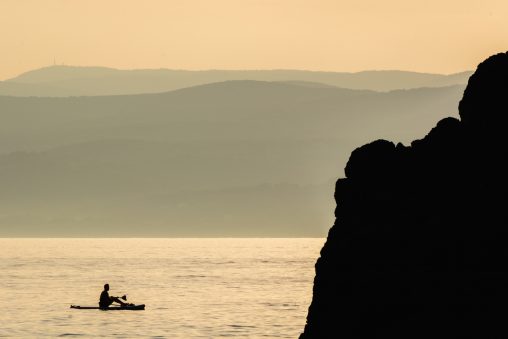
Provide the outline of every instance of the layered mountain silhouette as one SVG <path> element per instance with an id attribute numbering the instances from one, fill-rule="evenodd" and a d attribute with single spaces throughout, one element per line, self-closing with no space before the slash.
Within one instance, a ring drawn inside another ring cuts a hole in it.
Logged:
<path id="1" fill-rule="evenodd" d="M 337 180 L 335 195 L 337 206 L 335 211 L 336 219 L 317 262 L 312 304 L 309 309 L 307 324 L 301 338 L 505 338 L 508 334 L 506 326 L 508 295 L 508 227 L 506 213 L 508 195 L 507 170 L 506 109 L 508 90 L 508 53 L 500 53 L 481 63 L 470 79 L 459 106 L 460 119 L 446 118 L 440 121 L 424 139 L 413 141 L 409 147 L 380 139 L 357 149 L 351 155 L 345 169 L 346 178 Z"/>
<path id="2" fill-rule="evenodd" d="M 110 235 L 221 236 L 324 236 L 333 219 L 331 183 L 347 160 L 351 148 L 374 138 L 385 138 L 409 142 L 416 135 L 423 135 L 438 119 L 454 113 L 464 87 L 458 86 L 380 92 L 344 89 L 306 82 L 227 81 L 156 94 L 116 96 L 49 98 L 0 97 L 0 119 L 0 231 L 4 236 L 37 235 Z"/>
<path id="3" fill-rule="evenodd" d="M 30 98 L 0 97 L 2 125 L 0 125 L 0 152 L 23 150 L 36 150 L 73 143 L 113 138 L 182 141 L 239 139 L 252 140 L 327 138 L 340 139 L 355 137 L 360 142 L 372 137 L 369 131 L 375 129 L 378 137 L 390 137 L 394 133 L 403 140 L 410 141 L 413 135 L 420 135 L 437 119 L 457 110 L 453 103 L 458 100 L 463 90 L 460 86 L 395 91 L 384 93 L 335 88 L 311 87 L 284 83 L 252 81 L 231 81 L 193 87 L 166 93 L 140 95 L 67 98 Z M 432 114 L 425 112 L 428 104 L 435 108 Z"/>
<path id="4" fill-rule="evenodd" d="M 353 89 L 363 89 L 381 91 L 427 87 L 440 87 L 458 85 L 464 85 L 472 72 L 464 72 L 447 75 L 398 71 L 369 71 L 354 73 L 324 72 L 289 70 L 266 70 L 238 71 L 215 70 L 201 71 L 169 70 L 165 69 L 153 70 L 122 70 L 100 67 L 51 66 L 27 72 L 16 77 L 0 83 L 0 95 L 17 96 L 47 96 L 56 97 L 79 96 L 119 95 L 163 92 L 210 83 L 237 80 L 277 81 L 322 84 L 319 86 L 330 86 Z"/>

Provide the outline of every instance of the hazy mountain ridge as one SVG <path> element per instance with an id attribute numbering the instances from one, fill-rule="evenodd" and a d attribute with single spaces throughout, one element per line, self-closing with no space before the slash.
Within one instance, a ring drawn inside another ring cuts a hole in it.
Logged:
<path id="1" fill-rule="evenodd" d="M 331 137 L 335 139 L 362 133 L 352 132 L 351 127 L 361 128 L 370 116 L 377 115 L 381 122 L 376 126 L 378 130 L 390 120 L 395 120 L 395 127 L 402 122 L 404 127 L 397 134 L 408 134 L 401 139 L 410 141 L 413 135 L 423 134 L 424 126 L 410 124 L 410 120 L 424 118 L 428 125 L 449 112 L 456 112 L 455 99 L 461 95 L 464 87 L 429 88 L 383 93 L 332 88 L 309 88 L 284 84 L 253 81 L 237 81 L 204 85 L 161 94 L 64 98 L 30 98 L 0 97 L 0 116 L 4 122 L 0 127 L 0 153 L 21 150 L 41 150 L 65 144 L 112 138 L 183 141 L 204 140 L 287 140 Z M 420 117 L 429 101 L 439 106 L 437 114 Z M 408 110 L 404 108 L 410 103 L 418 103 Z M 348 122 L 348 128 L 344 128 L 344 122 Z"/>
<path id="2" fill-rule="evenodd" d="M 54 87 L 55 86 L 44 84 L 42 85 L 40 84 L 22 83 L 6 81 L 0 81 L 0 95 L 3 96 L 30 97 L 30 96 L 45 97 L 49 97 L 56 96 L 55 94 L 68 92 L 66 89 Z"/>
<path id="3" fill-rule="evenodd" d="M 87 96 L 132 94 L 165 92 L 177 89 L 210 83 L 234 80 L 249 80 L 320 83 L 324 85 L 346 88 L 384 91 L 425 87 L 440 87 L 454 85 L 464 85 L 471 72 L 464 72 L 448 75 L 398 71 L 366 71 L 355 73 L 326 72 L 291 70 L 217 70 L 195 71 L 161 69 L 157 70 L 120 70 L 102 67 L 51 66 L 24 73 L 14 78 L 4 81 L 4 85 L 0 84 L 0 95 L 27 96 Z"/>
<path id="4" fill-rule="evenodd" d="M 456 114 L 456 104 L 463 91 L 462 86 L 400 90 L 385 93 L 379 92 L 261 81 L 228 81 L 155 94 L 92 97 L 40 98 L 0 97 L 0 178 L 0 232 L 9 235 L 37 234 L 41 226 L 47 234 L 101 234 L 101 227 L 107 227 L 109 234 L 150 234 L 180 236 L 197 235 L 232 236 L 322 236 L 333 216 L 331 185 L 323 185 L 323 180 L 332 180 L 343 167 L 350 151 L 356 145 L 380 137 L 408 141 L 421 134 L 441 117 Z"/>

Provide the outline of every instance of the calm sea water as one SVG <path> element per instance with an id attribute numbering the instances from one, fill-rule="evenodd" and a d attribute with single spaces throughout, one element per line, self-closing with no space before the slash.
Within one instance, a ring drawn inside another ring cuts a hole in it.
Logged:
<path id="1" fill-rule="evenodd" d="M 210 338 L 223 337 L 246 338 L 297 338 L 304 326 L 307 309 L 311 301 L 315 262 L 325 239 L 0 239 L 0 337 L 52 337 L 65 336 L 125 338 L 138 337 L 161 338 Z M 107 281 L 111 287 L 111 295 L 128 295 L 128 302 L 147 304 L 146 311 L 120 311 L 76 310 L 68 308 L 72 304 L 96 306 L 103 285 Z"/>

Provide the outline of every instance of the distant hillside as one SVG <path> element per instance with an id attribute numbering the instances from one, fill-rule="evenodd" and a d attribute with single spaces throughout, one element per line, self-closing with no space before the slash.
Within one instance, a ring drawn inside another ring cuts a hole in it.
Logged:
<path id="1" fill-rule="evenodd" d="M 151 93 L 163 92 L 210 83 L 234 80 L 244 80 L 275 81 L 299 83 L 307 86 L 311 83 L 344 88 L 384 91 L 425 87 L 439 87 L 455 85 L 465 85 L 471 72 L 465 72 L 448 75 L 420 73 L 399 71 L 369 71 L 354 73 L 323 72 L 292 70 L 256 70 L 236 71 L 218 70 L 196 71 L 158 69 L 138 70 L 121 70 L 99 67 L 51 66 L 27 72 L 16 77 L 0 83 L 0 95 L 23 96 L 88 96 Z"/>
<path id="2" fill-rule="evenodd" d="M 275 82 L 247 81 L 229 81 L 188 88 L 160 94 L 58 98 L 32 98 L 0 97 L 0 153 L 24 150 L 43 150 L 63 145 L 107 139 L 126 139 L 180 142 L 237 140 L 258 141 L 280 140 L 285 141 L 331 138 L 364 140 L 374 135 L 409 141 L 416 135 L 420 135 L 440 117 L 456 113 L 457 99 L 463 92 L 463 86 L 392 91 L 385 93 L 334 88 L 309 87 Z M 432 115 L 426 112 L 429 106 L 436 107 Z"/>
<path id="3" fill-rule="evenodd" d="M 0 235 L 36 234 L 43 228 L 44 234 L 65 235 L 160 235 L 183 236 L 202 235 L 225 236 L 324 236 L 333 216 L 333 181 L 345 166 L 348 155 L 355 146 L 374 138 L 408 141 L 420 136 L 441 117 L 456 115 L 458 99 L 463 93 L 463 86 L 392 91 L 384 93 L 288 83 L 252 81 L 227 81 L 158 94 L 61 98 L 32 98 L 0 97 L 0 195 Z"/>
<path id="4" fill-rule="evenodd" d="M 17 96 L 24 97 L 28 96 L 47 97 L 63 96 L 62 93 L 70 93 L 70 91 L 66 89 L 54 87 L 54 86 L 46 84 L 26 83 L 22 83 L 7 81 L 0 81 L 0 95 L 5 96 Z"/>

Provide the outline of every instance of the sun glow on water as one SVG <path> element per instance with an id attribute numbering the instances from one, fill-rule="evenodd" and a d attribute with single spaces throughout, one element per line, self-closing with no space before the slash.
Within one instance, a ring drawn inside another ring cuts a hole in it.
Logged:
<path id="1" fill-rule="evenodd" d="M 257 338 L 262 337 L 296 338 L 303 329 L 308 306 L 311 302 L 315 263 L 325 239 L 278 239 L 0 239 L 0 260 L 3 276 L 0 282 L 0 308 L 10 311 L 0 313 L 0 336 L 44 337 L 69 336 L 94 337 L 98 335 L 129 337 L 205 338 L 225 336 Z M 128 295 L 128 302 L 147 304 L 146 311 L 103 312 L 94 310 L 72 310 L 68 307 L 73 304 L 96 306 L 104 282 L 111 284 L 111 295 Z"/>

